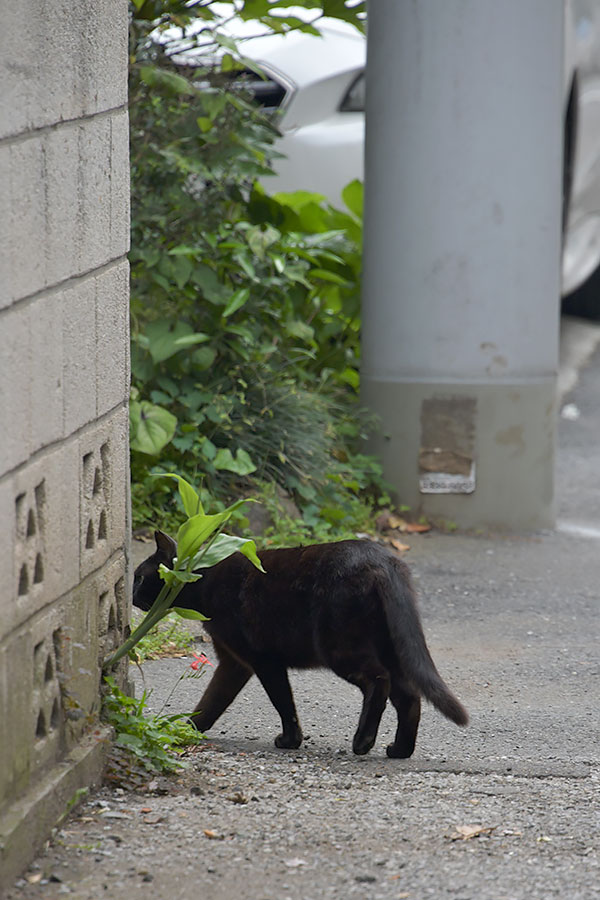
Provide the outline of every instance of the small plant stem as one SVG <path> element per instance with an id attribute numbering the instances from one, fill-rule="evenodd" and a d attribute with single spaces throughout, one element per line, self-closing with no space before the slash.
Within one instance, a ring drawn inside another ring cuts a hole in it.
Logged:
<path id="1" fill-rule="evenodd" d="M 180 583 L 170 586 L 164 585 L 154 603 L 144 618 L 120 647 L 103 662 L 103 672 L 108 672 L 127 654 L 128 654 L 143 636 L 168 613 L 177 596 L 183 588 L 185 584 Z"/>

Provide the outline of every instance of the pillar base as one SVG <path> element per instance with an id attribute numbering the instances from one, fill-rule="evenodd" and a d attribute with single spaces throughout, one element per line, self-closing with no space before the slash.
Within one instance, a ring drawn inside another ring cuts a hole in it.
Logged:
<path id="1" fill-rule="evenodd" d="M 555 522 L 553 465 L 555 444 L 556 398 L 556 378 L 552 377 L 498 383 L 401 381 L 381 380 L 363 375 L 361 381 L 362 404 L 378 415 L 384 426 L 369 441 L 368 449 L 382 460 L 385 479 L 392 485 L 396 502 L 408 505 L 414 515 L 424 515 L 433 522 L 465 528 L 491 528 L 505 530 L 534 530 L 553 527 Z"/>

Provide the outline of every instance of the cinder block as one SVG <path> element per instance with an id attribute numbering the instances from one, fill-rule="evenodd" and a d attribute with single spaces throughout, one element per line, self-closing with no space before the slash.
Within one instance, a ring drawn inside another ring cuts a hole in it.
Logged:
<path id="1" fill-rule="evenodd" d="M 11 281 L 12 270 L 10 249 L 12 244 L 11 237 L 12 220 L 10 204 L 10 146 L 0 146 L 0 288 L 0 311 L 12 303 L 13 297 L 13 289 Z M 1 108 L 0 109 L 0 119 L 2 119 Z"/>
<path id="2" fill-rule="evenodd" d="M 11 612 L 15 604 L 17 589 L 15 577 L 16 530 L 15 513 L 15 498 L 16 494 L 13 479 L 10 475 L 0 479 L 0 535 L 2 535 L 2 553 L 0 553 L 0 583 L 3 587 L 0 591 L 0 621 L 2 625 L 1 635 L 8 632 Z"/>
<path id="3" fill-rule="evenodd" d="M 79 273 L 78 263 L 82 238 L 80 224 L 84 199 L 80 192 L 79 172 L 80 162 L 80 128 L 77 124 L 69 123 L 45 133 L 43 140 L 46 164 L 46 211 L 47 233 L 46 237 L 47 281 L 51 286 Z"/>
<path id="4" fill-rule="evenodd" d="M 129 120 L 127 108 L 114 113 L 111 119 L 111 254 L 114 259 L 124 255 L 128 252 L 130 244 L 130 174 L 129 151 Z"/>
<path id="5" fill-rule="evenodd" d="M 29 726 L 28 744 L 32 747 L 31 767 L 33 772 L 56 761 L 65 742 L 65 718 L 61 688 L 61 682 L 64 678 L 64 640 L 65 636 L 61 604 L 57 604 L 42 616 L 37 618 L 31 623 L 29 661 L 32 670 L 30 702 L 27 707 Z"/>
<path id="6" fill-rule="evenodd" d="M 95 110 L 105 110 L 127 105 L 128 64 L 129 60 L 128 39 L 128 19 L 121 0 L 98 0 L 86 9 L 86 22 L 82 32 L 81 41 L 90 53 L 90 67 L 93 74 L 92 83 L 95 89 L 88 102 L 95 102 Z M 67 7 L 72 9 L 72 4 L 67 1 Z M 97 39 L 101 33 L 102 40 Z"/>
<path id="7" fill-rule="evenodd" d="M 106 563 L 111 553 L 112 517 L 113 513 L 111 506 L 113 467 L 113 450 L 111 442 L 111 422 L 89 430 L 79 440 L 80 476 L 79 480 L 80 500 L 80 525 L 79 532 L 81 577 L 85 577 Z"/>
<path id="8" fill-rule="evenodd" d="M 95 280 L 93 276 L 80 280 L 72 287 L 61 292 L 62 307 L 63 351 L 64 435 L 68 435 L 95 419 L 96 413 L 96 292 Z"/>
<path id="9" fill-rule="evenodd" d="M 97 414 L 100 416 L 126 401 L 129 393 L 129 267 L 126 260 L 96 275 L 96 342 Z"/>
<path id="10" fill-rule="evenodd" d="M 124 105 L 127 101 L 128 27 L 127 11 L 121 0 L 100 0 L 94 3 L 74 3 L 70 0 L 28 0 L 26 16 L 26 43 L 24 43 L 23 14 L 20 4 L 8 4 L 3 14 L 0 36 L 0 138 Z"/>
<path id="11" fill-rule="evenodd" d="M 128 477 L 129 473 L 128 424 L 128 410 L 124 408 L 114 413 L 110 418 L 86 430 L 79 438 L 80 478 L 80 532 L 79 536 L 81 578 L 85 577 L 105 565 L 113 554 L 122 550 L 129 538 Z"/>
<path id="12" fill-rule="evenodd" d="M 118 558 L 107 565 L 97 576 L 98 630 L 98 642 L 99 666 L 104 658 L 117 649 L 129 633 L 130 619 L 131 591 L 129 572 L 123 552 Z"/>
<path id="13" fill-rule="evenodd" d="M 129 413 L 128 406 L 124 405 L 121 409 L 116 410 L 112 417 L 112 490 L 111 505 L 113 516 L 113 524 L 111 537 L 113 552 L 129 545 L 131 532 L 130 509 L 130 459 L 129 436 Z"/>
<path id="14" fill-rule="evenodd" d="M 31 359 L 30 386 L 31 432 L 32 449 L 34 452 L 42 447 L 59 440 L 63 435 L 63 342 L 62 297 L 57 292 L 39 296 L 28 309 L 30 323 Z"/>
<path id="15" fill-rule="evenodd" d="M 2 337 L 0 341 L 0 423 L 0 465 L 4 473 L 9 471 L 27 459 L 31 452 L 31 389 L 32 383 L 31 360 L 30 317 L 28 308 L 11 308 L 0 313 L 0 325 Z"/>
<path id="16" fill-rule="evenodd" d="M 45 256 L 46 224 L 46 164 L 43 141 L 38 135 L 10 146 L 10 192 L 11 230 L 9 248 L 11 266 L 10 275 L 13 297 L 19 299 L 42 289 L 46 284 L 46 260 Z"/>
<path id="17" fill-rule="evenodd" d="M 65 740 L 68 747 L 72 746 L 89 727 L 91 721 L 97 719 L 100 709 L 99 689 L 101 674 L 99 659 L 98 598 L 98 577 L 93 577 L 85 580 L 61 602 L 62 618 L 57 641 L 57 660 L 65 722 Z"/>
<path id="18" fill-rule="evenodd" d="M 111 119 L 108 115 L 86 120 L 79 127 L 79 154 L 78 187 L 79 206 L 78 226 L 81 238 L 78 250 L 77 272 L 87 272 L 106 263 L 111 259 L 110 244 L 111 209 Z"/>
<path id="19" fill-rule="evenodd" d="M 0 94 L 0 139 L 17 134 L 32 126 L 36 120 L 35 111 L 38 105 L 36 90 L 40 73 L 40 46 L 45 19 L 41 8 L 41 0 L 30 0 L 27 18 L 27 40 L 31 53 L 23 53 L 23 11 L 19 4 L 3 4 L 2 13 L 2 28 L 0 32 L 0 83 L 2 87 Z M 48 115 L 47 109 L 43 114 Z"/>
<path id="20" fill-rule="evenodd" d="M 30 715 L 33 686 L 33 669 L 31 663 L 32 648 L 30 636 L 26 631 L 11 635 L 10 639 L 0 645 L 0 716 L 3 726 L 0 730 L 0 758 L 2 762 L 0 769 L 0 806 L 20 793 L 28 783 L 32 764 L 33 744 Z"/>
<path id="21" fill-rule="evenodd" d="M 13 474 L 12 480 L 13 498 L 14 569 L 12 579 L 13 593 L 10 606 L 2 620 L 7 631 L 27 621 L 41 609 L 65 594 L 79 583 L 79 461 L 77 441 L 62 443 L 57 447 L 40 455 L 36 460 Z M 0 495 L 4 505 L 7 500 Z"/>

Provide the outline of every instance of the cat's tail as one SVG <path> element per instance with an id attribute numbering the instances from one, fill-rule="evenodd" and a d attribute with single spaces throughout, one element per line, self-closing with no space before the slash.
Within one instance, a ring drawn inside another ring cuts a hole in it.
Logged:
<path id="1" fill-rule="evenodd" d="M 395 651 L 401 669 L 405 677 L 412 682 L 418 693 L 430 702 L 445 716 L 460 726 L 467 726 L 469 719 L 467 711 L 450 690 L 439 674 L 428 649 L 421 623 L 414 592 L 407 567 L 399 559 L 393 559 L 386 572 L 386 576 L 379 579 L 379 588 Z"/>

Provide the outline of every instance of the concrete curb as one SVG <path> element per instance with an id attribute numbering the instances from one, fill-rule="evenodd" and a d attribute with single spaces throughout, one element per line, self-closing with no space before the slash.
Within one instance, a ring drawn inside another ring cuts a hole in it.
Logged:
<path id="1" fill-rule="evenodd" d="M 14 802 L 0 820 L 0 897 L 27 866 L 49 836 L 52 828 L 59 824 L 63 816 L 79 803 L 92 787 L 99 783 L 104 766 L 106 751 L 111 735 L 111 729 L 105 726 L 99 726 L 94 734 L 86 735 L 71 752 L 31 787 L 25 796 Z"/>

